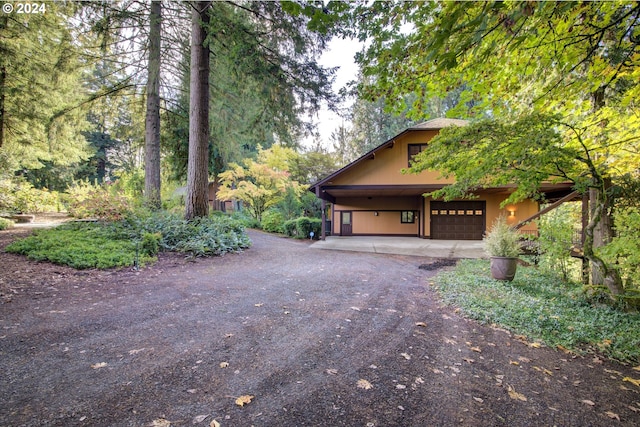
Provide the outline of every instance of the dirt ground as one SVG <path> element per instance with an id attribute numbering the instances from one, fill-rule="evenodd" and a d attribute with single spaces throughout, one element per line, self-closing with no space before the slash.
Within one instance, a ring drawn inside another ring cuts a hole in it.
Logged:
<path id="1" fill-rule="evenodd" d="M 435 261 L 426 258 L 309 249 L 309 244 L 251 231 L 252 247 L 242 253 L 192 261 L 170 254 L 161 256 L 158 263 L 142 270 L 83 271 L 32 261 L 0 250 L 0 426 L 211 426 L 289 426 L 640 426 L 640 388 L 624 378 L 640 378 L 638 370 L 592 356 L 579 357 L 543 346 L 539 348 L 505 331 L 466 320 L 452 307 L 442 307 L 429 283 L 436 271 L 417 267 Z M 27 229 L 0 232 L 0 249 Z"/>

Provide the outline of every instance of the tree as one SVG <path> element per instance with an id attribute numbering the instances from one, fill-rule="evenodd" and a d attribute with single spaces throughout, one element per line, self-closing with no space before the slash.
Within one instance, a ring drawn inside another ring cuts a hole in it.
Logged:
<path id="1" fill-rule="evenodd" d="M 288 192 L 288 188 L 293 188 L 296 193 L 300 194 L 300 186 L 295 182 L 290 180 L 287 172 L 275 169 L 266 164 L 248 159 L 244 161 L 244 166 L 232 164 L 228 170 L 219 174 L 220 186 L 216 196 L 220 200 L 228 200 L 235 199 L 243 202 L 253 218 L 260 222 L 265 211 L 274 206 L 284 199 Z"/>
<path id="2" fill-rule="evenodd" d="M 0 113 L 0 149 L 1 167 L 11 170 L 40 168 L 47 162 L 66 166 L 87 158 L 90 152 L 82 133 L 86 126 L 84 112 L 76 108 L 85 95 L 80 81 L 83 65 L 79 60 L 79 50 L 69 23 L 75 12 L 75 4 L 47 3 L 45 13 L 28 14 L 4 13 L 0 15 Z"/>
<path id="3" fill-rule="evenodd" d="M 148 75 L 146 91 L 147 102 L 145 132 L 145 194 L 146 204 L 153 209 L 159 209 L 161 205 L 160 194 L 161 188 L 160 165 L 160 59 L 162 4 L 160 0 L 152 0 L 149 17 L 150 30 L 149 35 L 149 44 Z"/>
<path id="4" fill-rule="evenodd" d="M 189 138 L 186 211 L 184 216 L 187 220 L 208 215 L 208 171 L 209 121 L 209 49 L 206 41 L 207 35 L 206 30 L 209 20 L 210 1 L 192 3 L 191 63 L 190 83 Z"/>
<path id="5" fill-rule="evenodd" d="M 375 77 L 360 88 L 370 96 L 384 93 L 391 101 L 409 93 L 415 94 L 419 101 L 462 87 L 459 104 L 447 114 L 471 117 L 485 116 L 491 120 L 465 128 L 444 132 L 419 159 L 413 170 L 420 170 L 434 164 L 427 153 L 436 154 L 445 163 L 446 171 L 456 176 L 457 184 L 439 195 L 451 195 L 493 183 L 516 183 L 517 189 L 510 199 L 534 195 L 533 186 L 549 175 L 574 180 L 576 189 L 591 194 L 590 220 L 586 230 L 585 255 L 594 267 L 593 283 L 606 284 L 614 296 L 624 291 L 615 267 L 604 262 L 593 249 L 607 242 L 611 235 L 615 188 L 619 176 L 634 172 L 638 162 L 640 121 L 637 102 L 640 86 L 636 83 L 640 75 L 640 4 L 628 2 L 496 2 L 400 3 L 382 11 L 376 4 L 377 19 L 362 27 L 362 34 L 376 39 L 362 59 L 365 75 Z M 402 16 L 414 26 L 411 33 L 400 31 L 397 16 Z M 522 132 L 521 136 L 514 135 L 515 128 Z M 451 150 L 445 157 L 444 146 Z"/>

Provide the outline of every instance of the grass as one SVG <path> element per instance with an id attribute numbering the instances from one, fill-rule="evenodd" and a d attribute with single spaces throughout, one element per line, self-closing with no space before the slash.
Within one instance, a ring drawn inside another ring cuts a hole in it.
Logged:
<path id="1" fill-rule="evenodd" d="M 52 229 L 36 230 L 33 235 L 13 243 L 6 247 L 6 251 L 25 255 L 32 259 L 47 261 L 79 269 L 94 268 L 104 269 L 108 268 L 141 265 L 154 261 L 159 250 L 182 252 L 194 256 L 220 255 L 229 252 L 237 251 L 250 246 L 250 240 L 244 231 L 244 227 L 234 220 L 225 216 L 212 216 L 191 221 L 187 221 L 177 216 L 163 212 L 154 213 L 140 212 L 123 220 L 114 222 L 78 223 L 68 223 Z"/>
<path id="2" fill-rule="evenodd" d="M 435 280 L 435 286 L 446 303 L 460 308 L 465 315 L 486 324 L 494 324 L 507 329 L 514 333 L 527 336 L 529 340 L 540 341 L 551 347 L 562 347 L 579 354 L 594 353 L 625 363 L 640 363 L 640 313 L 627 313 L 605 305 L 594 305 L 583 292 L 580 285 L 565 283 L 532 267 L 520 267 L 513 282 L 494 281 L 490 276 L 488 260 L 461 260 L 453 271 L 440 273 Z"/>

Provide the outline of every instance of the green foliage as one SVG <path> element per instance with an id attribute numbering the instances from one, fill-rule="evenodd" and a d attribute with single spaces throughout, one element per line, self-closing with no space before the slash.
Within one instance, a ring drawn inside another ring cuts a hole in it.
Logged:
<path id="1" fill-rule="evenodd" d="M 143 254 L 150 256 L 154 256 L 158 253 L 160 248 L 160 244 L 162 240 L 162 233 L 158 232 L 154 233 L 146 232 L 142 232 L 142 240 L 140 244 L 140 248 Z"/>
<path id="2" fill-rule="evenodd" d="M 6 247 L 7 252 L 23 254 L 34 260 L 43 261 L 49 261 L 57 264 L 66 265 L 79 269 L 94 268 L 105 268 L 131 266 L 136 260 L 136 244 L 134 240 L 124 240 L 115 238 L 104 224 L 92 223 L 68 223 L 53 229 L 36 230 L 33 235 L 13 243 Z M 154 260 L 149 256 L 143 254 L 139 261 L 140 265 Z"/>
<path id="3" fill-rule="evenodd" d="M 0 217 L 0 231 L 3 230 L 13 227 L 14 223 L 14 222 L 9 219 Z"/>
<path id="4" fill-rule="evenodd" d="M 611 265 L 617 265 L 624 282 L 625 292 L 636 291 L 640 290 L 640 208 L 629 207 L 620 210 L 615 213 L 615 223 L 616 235 L 611 242 L 599 250 L 599 254 Z"/>
<path id="5" fill-rule="evenodd" d="M 495 220 L 485 238 L 485 247 L 490 256 L 501 257 L 517 258 L 521 251 L 520 237 L 518 232 L 508 225 L 505 217 L 501 216 Z"/>
<path id="6" fill-rule="evenodd" d="M 546 275 L 534 268 L 521 268 L 513 282 L 507 283 L 491 279 L 488 260 L 461 260 L 453 271 L 442 273 L 435 279 L 438 291 L 446 303 L 461 308 L 465 315 L 487 324 L 496 324 L 508 329 L 514 333 L 527 336 L 531 340 L 539 340 L 551 347 L 561 346 L 578 353 L 590 352 L 599 353 L 621 362 L 636 363 L 640 360 L 640 314 L 623 312 L 604 305 L 592 306 L 579 286 L 560 281 L 554 276 Z"/>
<path id="7" fill-rule="evenodd" d="M 540 254 L 539 265 L 549 275 L 556 275 L 564 281 L 575 280 L 579 279 L 579 267 L 575 265 L 579 262 L 570 256 L 570 250 L 574 243 L 573 239 L 577 230 L 577 225 L 580 224 L 580 206 L 574 203 L 566 203 L 542 216 L 538 221 L 539 237 L 537 240 Z M 572 272 L 578 273 L 572 276 Z"/>
<path id="8" fill-rule="evenodd" d="M 261 228 L 266 231 L 271 232 L 280 233 L 284 233 L 284 226 L 285 220 L 284 216 L 280 210 L 274 209 L 270 209 L 264 213 L 262 219 L 261 224 Z"/>
<path id="9" fill-rule="evenodd" d="M 313 232 L 315 239 L 319 238 L 321 231 L 321 220 L 317 218 L 300 217 L 295 219 L 284 222 L 284 231 L 288 236 L 300 239 L 310 238 L 310 233 Z"/>
<path id="10" fill-rule="evenodd" d="M 23 179 L 5 176 L 4 178 L 0 178 L 0 211 L 6 212 L 21 213 L 54 212 L 60 211 L 61 204 L 60 200 L 60 196 L 57 192 L 44 189 L 37 189 Z"/>
<path id="11" fill-rule="evenodd" d="M 76 222 L 64 224 L 53 229 L 39 230 L 31 236 L 13 243 L 5 249 L 9 252 L 23 254 L 34 260 L 46 260 L 80 269 L 87 268 L 105 268 L 141 265 L 153 261 L 159 250 L 182 252 L 194 256 L 221 255 L 228 252 L 234 252 L 250 246 L 251 243 L 241 223 L 225 215 L 219 215 L 188 221 L 184 220 L 181 216 L 164 212 L 151 212 L 140 210 L 119 221 L 113 222 L 80 223 Z"/>
<path id="12" fill-rule="evenodd" d="M 112 221 L 116 221 L 122 219 L 132 211 L 133 207 L 130 199 L 124 196 L 109 190 L 109 185 L 105 184 L 101 186 L 94 186 L 87 183 L 78 183 L 68 191 L 68 210 L 69 214 L 77 218 L 92 218 Z"/>

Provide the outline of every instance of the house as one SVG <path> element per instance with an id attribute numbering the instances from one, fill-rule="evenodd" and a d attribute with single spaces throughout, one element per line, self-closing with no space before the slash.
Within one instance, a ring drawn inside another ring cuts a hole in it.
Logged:
<path id="1" fill-rule="evenodd" d="M 519 226 L 522 233 L 536 233 L 536 223 L 523 225 L 517 223 L 535 215 L 539 210 L 538 201 L 528 200 L 501 208 L 500 204 L 507 198 L 515 185 L 481 189 L 475 193 L 476 199 L 450 201 L 434 200 L 423 195 L 453 182 L 453 178 L 443 179 L 438 171 L 424 171 L 419 174 L 402 174 L 401 170 L 408 167 L 411 157 L 423 150 L 431 139 L 438 134 L 439 130 L 448 126 L 464 126 L 467 122 L 463 120 L 437 118 L 420 124 L 405 130 L 339 170 L 312 185 L 310 189 L 323 203 L 323 238 L 326 233 L 344 236 L 354 235 L 415 236 L 420 238 L 462 240 L 481 240 L 485 232 L 495 219 L 502 215 L 506 216 L 509 223 Z M 561 198 L 572 192 L 572 183 L 545 184 L 540 190 L 550 200 Z M 327 202 L 331 203 L 331 209 L 327 209 Z"/>

